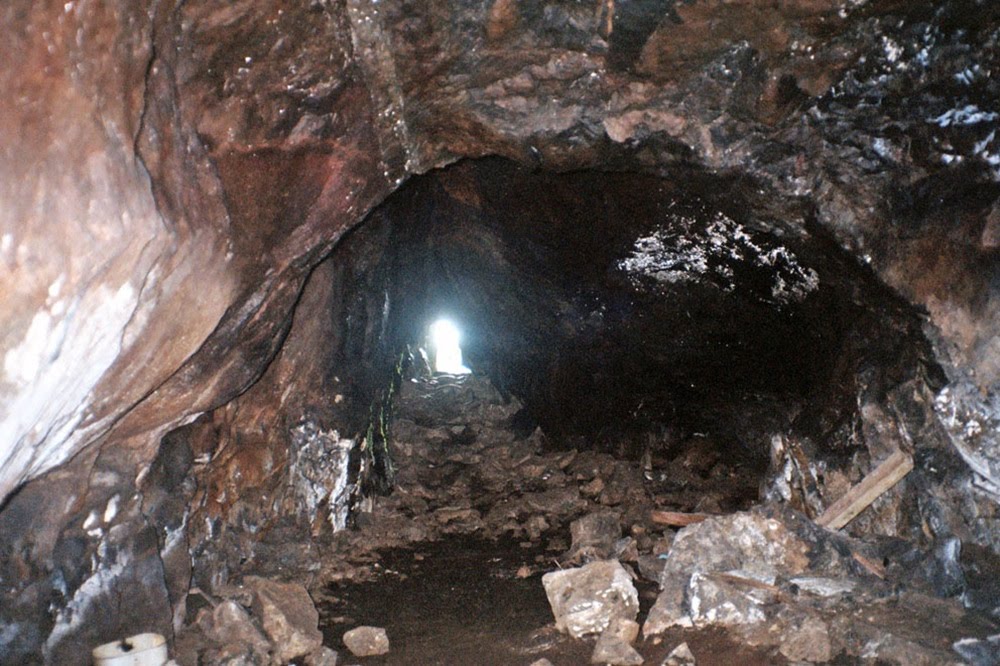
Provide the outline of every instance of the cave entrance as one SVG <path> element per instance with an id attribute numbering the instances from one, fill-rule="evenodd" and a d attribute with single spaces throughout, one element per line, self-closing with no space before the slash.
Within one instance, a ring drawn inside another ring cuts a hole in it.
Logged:
<path id="1" fill-rule="evenodd" d="M 431 353 L 433 371 L 443 373 L 459 375 L 468 374 L 472 371 L 464 365 L 461 344 L 461 333 L 459 327 L 449 318 L 438 318 L 428 327 L 427 346 Z"/>

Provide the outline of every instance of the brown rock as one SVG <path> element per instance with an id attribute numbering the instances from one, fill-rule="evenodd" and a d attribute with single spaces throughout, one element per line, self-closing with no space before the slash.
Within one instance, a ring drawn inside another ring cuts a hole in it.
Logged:
<path id="1" fill-rule="evenodd" d="M 572 543 L 564 558 L 565 562 L 580 564 L 598 560 L 608 559 L 614 555 L 616 541 L 621 537 L 621 528 L 619 515 L 611 511 L 602 511 L 588 515 L 572 522 L 570 526 Z"/>
<path id="2" fill-rule="evenodd" d="M 382 655 L 388 653 L 390 648 L 388 636 L 385 629 L 379 627 L 365 626 L 360 626 L 346 632 L 343 637 L 344 643 L 353 655 L 361 657 Z"/>
<path id="3" fill-rule="evenodd" d="M 275 656 L 280 660 L 287 661 L 313 653 L 322 646 L 322 634 L 318 629 L 319 615 L 307 591 L 302 585 L 294 583 L 281 583 L 258 577 L 248 577 L 244 584 L 254 592 L 253 610 L 275 648 Z"/>
<path id="4" fill-rule="evenodd" d="M 221 644 L 234 643 L 250 648 L 254 653 L 262 656 L 267 654 L 270 647 L 267 640 L 261 632 L 253 623 L 248 613 L 237 602 L 230 600 L 225 600 L 217 605 L 211 612 L 202 616 L 204 619 L 200 623 L 206 636 Z"/>
<path id="5" fill-rule="evenodd" d="M 617 666 L 636 666 L 643 663 L 645 659 L 631 646 L 639 633 L 639 624 L 633 620 L 622 618 L 615 618 L 604 632 L 599 637 L 591 658 L 591 663 L 598 664 L 609 664 Z"/>
<path id="6" fill-rule="evenodd" d="M 827 624 L 818 618 L 806 617 L 801 623 L 785 630 L 779 648 L 780 653 L 791 661 L 818 662 L 828 662 L 832 657 L 831 640 Z"/>
<path id="7" fill-rule="evenodd" d="M 519 20 L 518 0 L 495 0 L 490 9 L 486 31 L 488 39 L 493 40 L 499 39 L 512 30 L 517 24 Z"/>
<path id="8" fill-rule="evenodd" d="M 324 646 L 306 658 L 306 666 L 337 666 L 338 658 L 337 652 L 329 648 Z"/>

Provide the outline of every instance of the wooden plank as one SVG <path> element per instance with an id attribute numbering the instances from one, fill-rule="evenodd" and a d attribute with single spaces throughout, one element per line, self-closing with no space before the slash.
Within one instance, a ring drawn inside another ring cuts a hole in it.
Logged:
<path id="1" fill-rule="evenodd" d="M 817 524 L 830 529 L 840 529 L 876 500 L 880 496 L 895 485 L 913 469 L 913 459 L 903 451 L 896 451 L 836 502 L 825 510 L 821 516 L 816 520 Z"/>
<path id="2" fill-rule="evenodd" d="M 650 514 L 650 518 L 655 524 L 668 526 L 681 527 L 701 522 L 712 516 L 702 513 L 688 513 L 657 510 L 653 510 Z"/>
<path id="3" fill-rule="evenodd" d="M 881 579 L 885 579 L 886 572 L 884 566 L 857 552 L 852 552 L 853 559 L 856 561 L 869 572 Z"/>

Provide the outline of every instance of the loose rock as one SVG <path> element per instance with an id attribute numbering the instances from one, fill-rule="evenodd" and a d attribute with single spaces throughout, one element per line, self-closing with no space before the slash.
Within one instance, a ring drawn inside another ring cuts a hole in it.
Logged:
<path id="1" fill-rule="evenodd" d="M 267 654 L 270 646 L 262 633 L 253 623 L 248 613 L 239 604 L 232 600 L 225 600 L 218 604 L 210 614 L 205 610 L 200 618 L 199 623 L 207 637 L 221 644 L 232 643 L 248 648 L 257 655 L 263 656 Z"/>
<path id="2" fill-rule="evenodd" d="M 313 653 L 322 646 L 322 634 L 318 629 L 319 615 L 307 591 L 302 585 L 294 583 L 281 583 L 258 577 L 252 576 L 246 579 L 245 584 L 254 591 L 253 611 L 260 621 L 266 634 L 274 646 L 276 659 L 284 662 Z"/>
<path id="3" fill-rule="evenodd" d="M 683 642 L 674 648 L 668 655 L 661 666 L 696 666 L 696 660 L 687 643 Z"/>
<path id="4" fill-rule="evenodd" d="M 551 572 L 543 576 L 542 581 L 559 630 L 566 632 L 575 638 L 602 632 L 617 618 L 635 620 L 638 612 L 638 594 L 626 570 L 616 561 L 599 561 L 577 568 Z"/>
<path id="5" fill-rule="evenodd" d="M 822 620 L 808 616 L 797 626 L 793 626 L 786 630 L 779 649 L 780 653 L 791 661 L 812 662 L 827 662 L 833 657 L 828 625 Z"/>
<path id="6" fill-rule="evenodd" d="M 360 626 L 345 633 L 343 637 L 344 643 L 354 656 L 362 657 L 382 655 L 389 652 L 389 639 L 384 628 L 368 626 Z"/>
<path id="7" fill-rule="evenodd" d="M 338 656 L 337 652 L 325 646 L 318 651 L 306 658 L 306 666 L 337 666 Z"/>
<path id="8" fill-rule="evenodd" d="M 644 658 L 631 646 L 638 634 L 639 626 L 635 621 L 617 617 L 601 635 L 596 644 L 591 660 L 594 664 L 610 664 L 624 666 L 643 664 Z"/>
<path id="9" fill-rule="evenodd" d="M 597 560 L 609 559 L 614 553 L 616 542 L 621 535 L 620 520 L 618 514 L 610 511 L 603 511 L 590 514 L 572 522 L 570 527 L 572 541 L 570 549 L 564 558 L 565 562 L 582 564 Z"/>

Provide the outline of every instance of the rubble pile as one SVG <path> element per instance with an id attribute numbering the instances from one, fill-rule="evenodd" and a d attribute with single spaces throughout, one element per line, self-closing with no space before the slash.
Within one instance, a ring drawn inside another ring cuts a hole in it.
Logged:
<path id="1" fill-rule="evenodd" d="M 323 638 L 318 628 L 319 615 L 306 588 L 298 583 L 276 581 L 254 576 L 245 576 L 242 585 L 220 587 L 211 594 L 198 590 L 188 596 L 189 615 L 195 620 L 180 633 L 177 643 L 177 660 L 183 664 L 229 665 L 280 665 L 302 660 L 311 666 L 323 666 L 336 663 L 336 655 L 328 648 L 323 646 Z"/>
<path id="2" fill-rule="evenodd" d="M 775 502 L 740 511 L 746 489 L 724 483 L 732 470 L 727 464 L 716 477 L 718 458 L 696 441 L 673 449 L 679 456 L 666 465 L 648 457 L 629 462 L 601 452 L 548 450 L 541 431 L 519 435 L 512 425 L 521 407 L 516 399 L 505 399 L 484 377 L 440 375 L 404 384 L 391 439 L 398 488 L 359 516 L 359 528 L 333 535 L 322 579 L 363 580 L 378 568 L 379 550 L 462 534 L 521 540 L 523 546 L 542 545 L 551 556 L 529 568 L 524 575 L 540 573 L 558 631 L 593 644 L 593 664 L 637 664 L 669 643 L 664 664 L 693 664 L 697 655 L 679 639 L 704 629 L 724 630 L 742 644 L 766 649 L 776 663 L 823 663 L 838 657 L 890 664 L 989 664 L 995 658 L 968 655 L 996 653 L 988 638 L 998 630 L 986 613 L 992 602 L 972 604 L 976 595 L 964 576 L 957 542 L 926 551 L 901 538 L 880 536 L 858 539 L 824 528 L 792 509 Z M 636 585 L 656 585 L 655 602 L 641 601 Z M 686 494 L 678 479 L 691 478 Z"/>
<path id="3" fill-rule="evenodd" d="M 555 559 L 566 566 L 614 557 L 651 571 L 657 569 L 657 557 L 666 552 L 673 533 L 655 522 L 656 497 L 682 510 L 731 508 L 749 504 L 747 490 L 749 478 L 726 484 L 741 473 L 737 465 L 698 451 L 695 443 L 677 448 L 677 465 L 643 469 L 643 462 L 624 460 L 598 450 L 550 450 L 540 429 L 520 434 L 514 426 L 523 407 L 515 397 L 504 397 L 486 377 L 441 375 L 405 383 L 398 399 L 390 440 L 396 483 L 391 495 L 374 500 L 369 511 L 355 515 L 359 528 L 333 534 L 330 546 L 344 557 L 326 557 L 321 578 L 363 577 L 377 550 L 438 538 L 450 534 L 477 534 L 487 538 L 505 537 L 545 543 Z"/>

